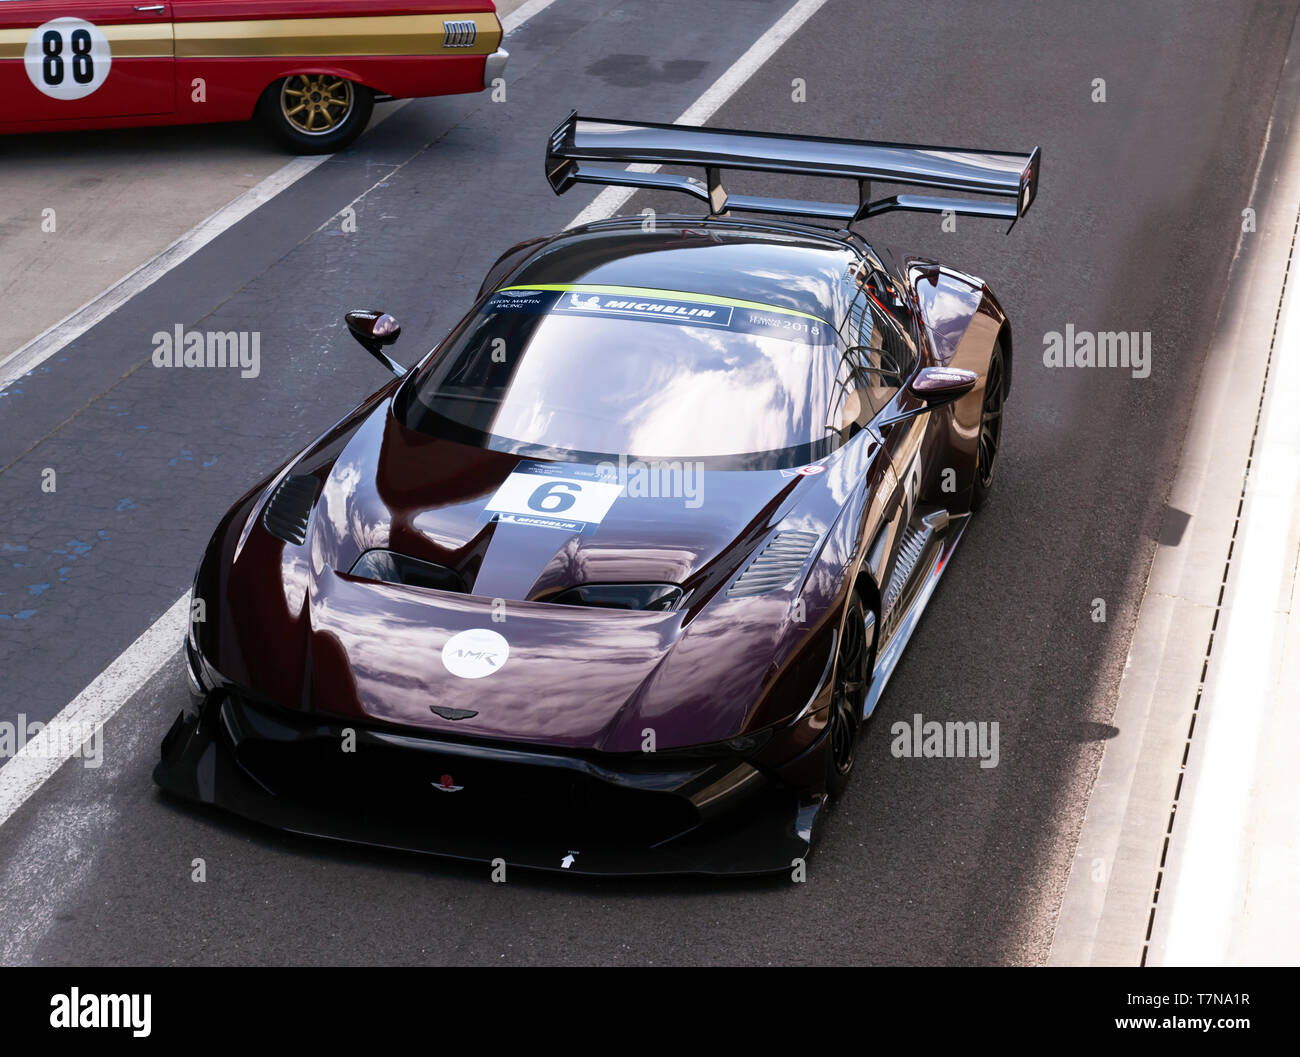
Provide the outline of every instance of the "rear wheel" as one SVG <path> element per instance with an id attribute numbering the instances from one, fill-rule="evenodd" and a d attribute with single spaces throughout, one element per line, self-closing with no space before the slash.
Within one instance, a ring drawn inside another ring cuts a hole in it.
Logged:
<path id="1" fill-rule="evenodd" d="M 305 154 L 328 153 L 342 149 L 355 140 L 365 128 L 373 109 L 373 92 L 368 88 L 343 78 L 329 75 L 303 74 L 280 79 L 266 90 L 259 105 L 259 113 L 278 142 L 294 152 Z"/>
<path id="2" fill-rule="evenodd" d="M 827 751 L 827 791 L 833 796 L 839 796 L 846 787 L 856 759 L 857 745 L 862 725 L 862 714 L 870 675 L 869 666 L 875 617 L 866 611 L 856 590 L 850 597 L 840 638 L 829 720 L 829 745 Z"/>
<path id="3" fill-rule="evenodd" d="M 986 375 L 977 446 L 975 474 L 972 496 L 971 509 L 978 510 L 983 506 L 992 488 L 1000 446 L 1004 399 L 1005 373 L 1005 364 L 1000 342 L 994 346 Z"/>

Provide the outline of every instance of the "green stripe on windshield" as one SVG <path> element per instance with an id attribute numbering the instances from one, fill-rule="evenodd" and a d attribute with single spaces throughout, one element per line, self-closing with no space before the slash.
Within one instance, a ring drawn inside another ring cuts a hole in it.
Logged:
<path id="1" fill-rule="evenodd" d="M 632 294 L 645 297 L 662 298 L 728 307 L 774 312 L 809 319 L 830 326 L 828 322 L 820 317 L 799 311 L 769 304 L 693 292 L 611 285 L 579 284 L 532 284 L 502 287 L 493 292 L 530 290 L 607 294 L 613 295 Z"/>

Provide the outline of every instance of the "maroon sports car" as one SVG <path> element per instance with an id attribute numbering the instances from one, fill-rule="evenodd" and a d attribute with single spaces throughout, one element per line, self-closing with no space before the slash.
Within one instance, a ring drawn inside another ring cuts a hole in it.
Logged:
<path id="1" fill-rule="evenodd" d="M 993 485 L 1012 364 L 1011 329 L 985 284 L 931 261 L 873 250 L 849 225 L 893 208 L 1018 219 L 1037 191 L 1039 156 L 600 121 L 571 115 L 550 138 L 545 173 L 557 193 L 584 182 L 680 190 L 708 203 L 707 216 L 613 219 L 518 244 L 493 266 L 473 307 L 441 343 L 408 371 L 386 354 L 400 327 L 379 310 L 348 313 L 351 333 L 396 376 L 354 412 L 240 500 L 221 522 L 198 569 L 186 652 L 196 701 L 169 730 L 154 777 L 167 790 L 287 830 L 471 859 L 592 873 L 745 873 L 785 870 L 807 853 L 824 806 L 849 780 L 857 742 L 963 531 Z M 720 174 L 737 169 L 856 179 L 861 193 L 853 204 L 727 195 Z M 908 184 L 924 191 L 873 199 L 871 182 Z M 704 179 L 646 168 L 700 165 Z M 798 220 L 736 220 L 740 211 L 793 216 Z"/>

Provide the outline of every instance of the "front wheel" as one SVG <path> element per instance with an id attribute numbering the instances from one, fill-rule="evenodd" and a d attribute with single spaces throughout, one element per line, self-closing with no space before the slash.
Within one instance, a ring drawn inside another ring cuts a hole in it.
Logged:
<path id="1" fill-rule="evenodd" d="M 865 700 L 871 674 L 869 669 L 875 623 L 873 614 L 865 610 L 855 590 L 850 597 L 840 638 L 829 720 L 826 778 L 827 791 L 832 796 L 839 796 L 846 788 L 855 762 Z"/>
<path id="2" fill-rule="evenodd" d="M 305 74 L 280 79 L 267 89 L 259 104 L 259 114 L 278 142 L 289 150 L 303 154 L 330 153 L 344 148 L 356 139 L 366 127 L 373 109 L 374 97 L 371 89 L 343 78 L 327 75 Z"/>

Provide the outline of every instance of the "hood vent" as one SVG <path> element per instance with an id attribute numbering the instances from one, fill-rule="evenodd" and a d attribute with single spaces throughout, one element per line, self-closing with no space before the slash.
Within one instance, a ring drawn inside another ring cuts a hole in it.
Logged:
<path id="1" fill-rule="evenodd" d="M 368 551 L 361 555 L 350 571 L 349 575 L 369 580 L 458 593 L 466 593 L 466 584 L 458 572 L 444 566 L 391 551 L 377 549 Z"/>
<path id="2" fill-rule="evenodd" d="M 745 597 L 763 593 L 784 587 L 796 578 L 820 537 L 818 533 L 806 531 L 785 531 L 776 534 L 729 589 L 727 597 Z"/>
<path id="3" fill-rule="evenodd" d="M 311 511 L 321 484 L 316 477 L 309 475 L 292 475 L 284 478 L 265 507 L 262 520 L 267 532 L 286 542 L 302 546 L 306 541 L 306 534 Z"/>
<path id="4" fill-rule="evenodd" d="M 555 604 L 631 610 L 669 611 L 677 609 L 683 600 L 684 592 L 680 586 L 673 584 L 651 583 L 606 583 L 602 584 L 583 584 L 572 587 L 546 600 Z"/>

